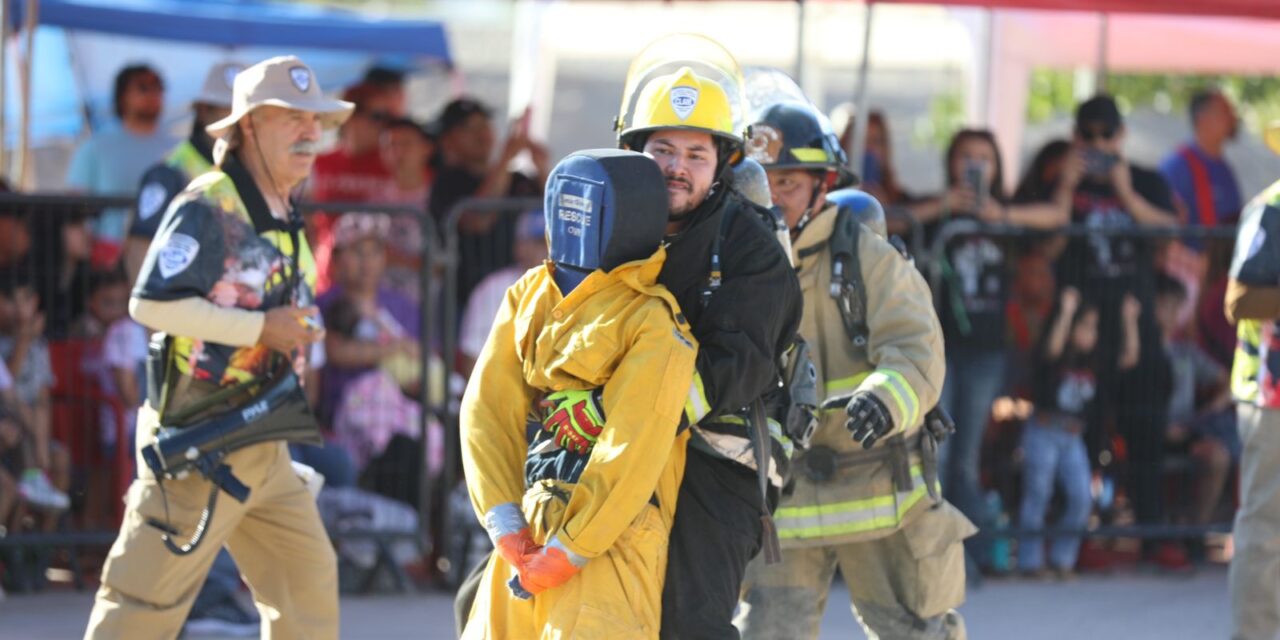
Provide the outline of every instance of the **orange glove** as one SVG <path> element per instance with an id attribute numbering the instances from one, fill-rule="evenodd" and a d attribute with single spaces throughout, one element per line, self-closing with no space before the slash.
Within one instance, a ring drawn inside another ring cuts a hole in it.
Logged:
<path id="1" fill-rule="evenodd" d="M 564 548 L 557 539 L 553 539 L 549 544 L 526 556 L 521 564 L 517 565 L 520 585 L 528 593 L 534 595 L 562 585 L 574 577 L 585 563 L 586 559 Z"/>
<path id="2" fill-rule="evenodd" d="M 530 530 L 519 508 L 513 503 L 507 503 L 493 507 L 486 513 L 484 525 L 498 554 L 507 562 L 517 568 L 522 565 L 526 557 L 537 552 L 541 547 L 532 539 Z"/>
<path id="3" fill-rule="evenodd" d="M 514 533 L 508 534 L 499 538 L 495 546 L 500 556 L 508 563 L 514 567 L 520 567 L 527 556 L 537 553 L 541 547 L 532 539 L 530 531 L 527 527 Z"/>

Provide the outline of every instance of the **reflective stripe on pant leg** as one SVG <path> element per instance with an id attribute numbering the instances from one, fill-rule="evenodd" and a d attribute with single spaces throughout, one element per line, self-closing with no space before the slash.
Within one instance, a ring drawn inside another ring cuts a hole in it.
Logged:
<path id="1" fill-rule="evenodd" d="M 907 492 L 823 505 L 778 508 L 775 517 L 780 539 L 803 539 L 845 535 L 897 527 L 906 513 L 928 494 L 920 465 L 912 465 L 911 470 L 913 489 Z"/>

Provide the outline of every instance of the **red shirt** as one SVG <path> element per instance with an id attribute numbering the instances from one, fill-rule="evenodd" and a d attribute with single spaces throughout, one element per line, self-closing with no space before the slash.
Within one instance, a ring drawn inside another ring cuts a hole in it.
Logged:
<path id="1" fill-rule="evenodd" d="M 309 188 L 311 200 L 316 202 L 375 203 L 381 202 L 394 183 L 390 173 L 383 164 L 377 149 L 355 156 L 350 155 L 345 149 L 340 148 L 318 156 L 315 162 Z M 333 251 L 333 228 L 336 214 L 317 214 L 309 218 L 308 227 L 318 274 L 317 293 L 323 292 L 329 288 L 331 281 L 329 270 Z"/>

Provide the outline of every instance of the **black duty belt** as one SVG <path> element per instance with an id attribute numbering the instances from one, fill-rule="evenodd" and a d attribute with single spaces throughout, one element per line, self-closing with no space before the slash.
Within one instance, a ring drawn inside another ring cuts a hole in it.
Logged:
<path id="1" fill-rule="evenodd" d="M 800 455 L 798 461 L 801 473 L 814 484 L 822 484 L 832 481 L 840 471 L 845 471 L 866 465 L 888 462 L 896 492 L 911 492 L 915 487 L 911 472 L 910 454 L 914 452 L 920 455 L 923 478 L 929 494 L 936 502 L 940 499 L 937 493 L 937 442 L 926 429 L 921 429 L 918 434 L 909 438 L 899 434 L 885 440 L 882 445 L 869 450 L 860 450 L 841 453 L 824 446 L 814 446 Z"/>

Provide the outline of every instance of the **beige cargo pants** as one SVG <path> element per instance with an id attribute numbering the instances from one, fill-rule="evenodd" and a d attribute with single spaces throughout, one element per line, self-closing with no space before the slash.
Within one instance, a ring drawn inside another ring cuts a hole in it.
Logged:
<path id="1" fill-rule="evenodd" d="M 835 569 L 838 565 L 849 590 L 855 617 L 871 640 L 964 640 L 966 636 L 963 618 L 954 609 L 964 601 L 965 571 L 962 540 L 977 531 L 970 522 L 949 504 L 943 502 L 887 537 L 841 545 L 784 549 L 782 562 L 768 567 L 758 555 L 749 566 L 744 584 L 744 604 L 735 622 L 746 640 L 817 639 Z"/>
<path id="2" fill-rule="evenodd" d="M 270 442 L 241 449 L 226 458 L 237 478 L 252 490 L 244 505 L 222 493 L 200 548 L 185 557 L 172 554 L 163 544 L 160 531 L 146 523 L 149 518 L 170 522 L 179 533 L 174 541 L 181 546 L 191 536 L 207 502 L 211 485 L 197 474 L 164 483 L 168 513 L 155 478 L 138 455 L 139 476 L 127 492 L 127 510 L 119 535 L 110 552 L 85 635 L 86 639 L 171 640 L 178 635 L 219 549 L 225 544 L 250 587 L 262 621 L 262 639 L 333 639 L 338 637 L 338 601 L 336 557 L 313 498 L 292 467 L 286 443 Z M 152 442 L 157 416 L 149 407 L 142 407 L 138 415 L 137 440 L 139 448 Z"/>
<path id="3" fill-rule="evenodd" d="M 1239 404 L 1238 409 L 1238 426 L 1243 448 L 1240 470 L 1240 503 L 1234 526 L 1234 555 L 1230 565 L 1229 583 L 1232 611 L 1232 640 L 1273 640 L 1280 636 L 1280 411 Z"/>

